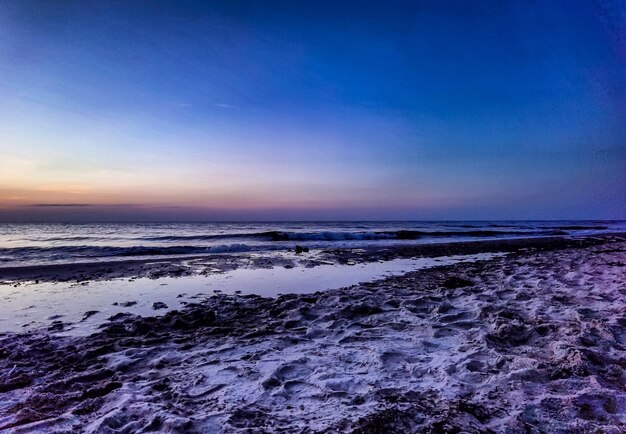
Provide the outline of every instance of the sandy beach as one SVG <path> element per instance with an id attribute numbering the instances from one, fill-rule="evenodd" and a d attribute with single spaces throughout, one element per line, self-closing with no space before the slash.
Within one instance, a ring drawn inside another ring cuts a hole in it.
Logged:
<path id="1" fill-rule="evenodd" d="M 82 337 L 56 336 L 48 330 L 3 334 L 0 343 L 0 430 L 11 432 L 343 432 L 366 433 L 399 432 L 623 432 L 626 428 L 626 237 L 618 235 L 573 239 L 497 241 L 431 247 L 430 254 L 507 251 L 492 259 L 431 268 L 345 288 L 273 298 L 241 294 L 219 294 L 155 318 L 122 313 L 111 318 L 97 333 Z M 383 254 L 395 257 L 426 254 L 427 246 L 351 252 L 325 251 L 325 258 L 340 261 L 373 260 Z"/>

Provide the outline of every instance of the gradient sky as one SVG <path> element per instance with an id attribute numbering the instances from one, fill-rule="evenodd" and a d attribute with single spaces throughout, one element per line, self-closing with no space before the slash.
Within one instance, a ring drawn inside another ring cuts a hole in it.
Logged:
<path id="1" fill-rule="evenodd" d="M 0 0 L 0 221 L 73 220 L 336 219 L 511 219 L 626 218 L 626 5 L 620 1 L 255 1 L 58 1 Z"/>

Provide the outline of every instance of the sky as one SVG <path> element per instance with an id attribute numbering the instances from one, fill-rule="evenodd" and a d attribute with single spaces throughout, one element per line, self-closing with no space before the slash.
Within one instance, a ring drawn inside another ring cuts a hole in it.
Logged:
<path id="1" fill-rule="evenodd" d="M 0 0 L 0 221 L 273 220 L 327 220 L 626 219 L 626 3 L 617 0 L 553 1 L 257 1 L 64 1 Z"/>

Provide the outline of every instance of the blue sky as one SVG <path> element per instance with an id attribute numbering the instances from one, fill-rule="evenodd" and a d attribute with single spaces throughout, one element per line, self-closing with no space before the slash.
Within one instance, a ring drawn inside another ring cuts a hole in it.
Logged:
<path id="1" fill-rule="evenodd" d="M 486 1 L 480 2 L 428 1 L 396 2 L 191 1 L 55 1 L 0 1 L 0 220 L 319 219 L 437 219 L 626 218 L 626 31 L 626 6 L 618 1 Z"/>

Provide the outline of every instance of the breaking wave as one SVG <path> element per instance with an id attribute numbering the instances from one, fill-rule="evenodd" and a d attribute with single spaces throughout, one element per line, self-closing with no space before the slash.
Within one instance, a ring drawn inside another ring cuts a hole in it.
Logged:
<path id="1" fill-rule="evenodd" d="M 548 236 L 561 235 L 567 235 L 567 231 L 554 229 L 556 230 L 513 231 L 491 230 L 438 231 L 399 230 L 395 231 L 363 231 L 359 232 L 349 231 L 292 232 L 288 231 L 268 231 L 251 233 L 207 235 L 165 236 L 141 238 L 150 241 L 172 242 L 179 241 L 213 241 L 223 239 L 252 239 L 266 241 L 331 241 L 354 240 L 415 240 L 424 238 L 459 237 L 493 237 L 516 236 L 537 236 L 544 235 Z"/>

